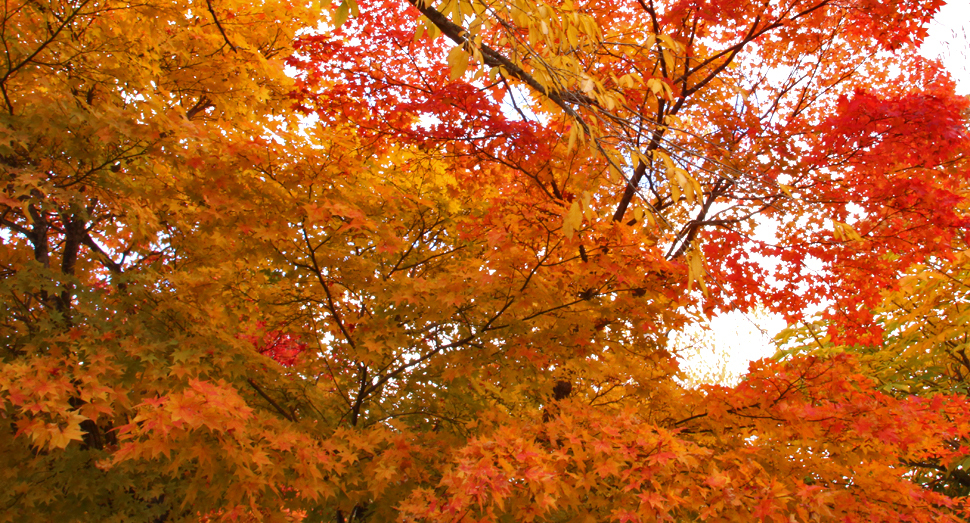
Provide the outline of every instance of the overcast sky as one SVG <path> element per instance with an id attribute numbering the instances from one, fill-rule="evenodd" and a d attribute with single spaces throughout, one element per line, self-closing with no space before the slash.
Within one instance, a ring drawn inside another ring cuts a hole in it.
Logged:
<path id="1" fill-rule="evenodd" d="M 958 92 L 965 95 L 970 95 L 970 0 L 952 0 L 938 13 L 930 27 L 930 33 L 922 47 L 923 54 L 928 57 L 940 58 L 951 72 L 958 83 Z"/>

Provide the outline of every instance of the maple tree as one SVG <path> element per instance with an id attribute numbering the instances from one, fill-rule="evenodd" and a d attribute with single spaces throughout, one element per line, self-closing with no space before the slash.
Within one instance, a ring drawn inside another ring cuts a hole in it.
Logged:
<path id="1" fill-rule="evenodd" d="M 967 353 L 967 322 L 966 291 L 968 285 L 967 258 L 963 240 L 954 243 L 954 250 L 946 256 L 933 258 L 913 267 L 900 279 L 898 288 L 885 293 L 880 306 L 875 309 L 876 319 L 884 331 L 881 342 L 859 345 L 840 343 L 839 324 L 823 318 L 794 325 L 780 336 L 786 341 L 785 354 L 811 353 L 819 355 L 852 354 L 858 359 L 866 375 L 871 376 L 882 391 L 897 397 L 931 397 L 943 394 L 967 395 L 967 373 L 970 368 Z M 918 480 L 934 489 L 955 496 L 966 496 L 970 489 L 969 463 L 964 438 L 955 437 L 948 444 L 960 453 L 949 460 L 933 459 L 908 462 Z"/>
<path id="2" fill-rule="evenodd" d="M 3 305 L 0 395 L 9 430 L 0 431 L 0 521 L 167 521 L 259 520 L 598 521 L 957 521 L 966 514 L 962 494 L 911 480 L 914 462 L 946 467 L 965 458 L 970 404 L 961 388 L 914 396 L 884 390 L 886 370 L 837 349 L 756 364 L 738 387 L 685 388 L 667 335 L 705 313 L 763 305 L 795 321 L 808 304 L 830 300 L 833 344 L 876 343 L 884 334 L 880 305 L 888 293 L 913 290 L 905 271 L 924 277 L 918 265 L 963 259 L 953 252 L 966 227 L 966 105 L 939 64 L 918 58 L 914 50 L 940 0 L 792 0 L 757 6 L 742 2 L 352 2 L 319 6 L 287 2 L 7 1 L 3 17 L 0 227 L 0 294 Z M 757 227 L 774 222 L 776 237 L 766 240 Z"/>

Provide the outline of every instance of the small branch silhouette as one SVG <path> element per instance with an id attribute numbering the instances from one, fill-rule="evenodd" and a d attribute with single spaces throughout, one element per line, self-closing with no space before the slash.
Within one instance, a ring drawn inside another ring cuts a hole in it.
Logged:
<path id="1" fill-rule="evenodd" d="M 236 47 L 232 44 L 227 35 L 215 12 L 211 2 L 211 0 L 206 0 L 207 7 L 217 27 L 224 39 L 226 43 L 230 48 L 233 52 L 237 52 Z"/>

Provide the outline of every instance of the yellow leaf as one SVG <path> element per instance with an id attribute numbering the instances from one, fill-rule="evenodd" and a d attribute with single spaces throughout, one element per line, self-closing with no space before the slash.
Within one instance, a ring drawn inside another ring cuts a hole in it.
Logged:
<path id="1" fill-rule="evenodd" d="M 350 9 L 349 0 L 344 0 L 346 1 L 342 2 L 335 12 L 333 22 L 335 27 L 339 28 L 344 24 L 349 17 Z"/>
<path id="2" fill-rule="evenodd" d="M 679 185 L 676 183 L 672 183 L 670 184 L 672 200 L 675 202 L 679 201 L 682 195 L 682 192 Z"/>
<path id="3" fill-rule="evenodd" d="M 692 283 L 696 281 L 704 294 L 707 297 L 708 291 L 704 278 L 705 273 L 703 256 L 695 241 L 694 245 L 690 250 L 688 256 L 688 290 L 692 289 Z"/>
<path id="4" fill-rule="evenodd" d="M 686 200 L 692 204 L 696 201 L 693 187 L 687 179 L 686 172 L 682 169 L 675 169 L 675 179 L 677 184 L 682 190 Z"/>
<path id="5" fill-rule="evenodd" d="M 664 49 L 662 55 L 663 53 L 663 61 L 669 71 L 674 68 L 676 64 L 673 56 L 668 50 Z"/>
<path id="6" fill-rule="evenodd" d="M 451 80 L 455 80 L 463 76 L 467 69 L 469 60 L 469 56 L 461 46 L 455 46 L 449 53 L 447 60 L 451 71 L 450 76 Z"/>
<path id="7" fill-rule="evenodd" d="M 62 430 L 55 429 L 50 432 L 50 439 L 48 445 L 49 448 L 64 448 L 72 441 L 82 441 L 84 433 L 77 424 L 71 423 Z"/>
<path id="8" fill-rule="evenodd" d="M 677 50 L 681 47 L 668 35 L 661 34 L 656 36 L 658 37 L 666 48 L 674 50 Z"/>
<path id="9" fill-rule="evenodd" d="M 861 235 L 850 225 L 846 223 L 833 220 L 833 236 L 840 241 L 862 241 L 863 239 Z"/>
<path id="10" fill-rule="evenodd" d="M 845 238 L 844 234 L 842 230 L 842 225 L 840 222 L 833 220 L 833 235 L 835 239 L 842 242 Z"/>
<path id="11" fill-rule="evenodd" d="M 653 151 L 652 153 L 654 157 L 660 157 L 664 163 L 668 172 L 674 171 L 675 167 L 671 158 L 663 151 L 658 149 Z"/>
<path id="12" fill-rule="evenodd" d="M 581 226 L 583 215 L 579 200 L 574 200 L 571 205 L 569 210 L 563 221 L 563 234 L 568 238 L 572 238 L 576 230 Z"/>
<path id="13" fill-rule="evenodd" d="M 570 25 L 566 31 L 567 41 L 571 47 L 578 47 L 579 43 L 578 32 L 575 26 Z"/>
<path id="14" fill-rule="evenodd" d="M 575 148 L 578 132 L 578 126 L 572 125 L 569 130 L 568 136 L 567 153 L 572 152 Z"/>

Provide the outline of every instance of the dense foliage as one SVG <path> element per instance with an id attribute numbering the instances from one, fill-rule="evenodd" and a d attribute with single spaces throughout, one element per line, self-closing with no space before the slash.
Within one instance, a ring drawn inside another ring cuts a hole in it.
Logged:
<path id="1" fill-rule="evenodd" d="M 941 0 L 781 0 L 760 5 L 732 0 L 426 1 L 372 0 L 321 6 L 281 1 L 27 0 L 4 3 L 0 68 L 0 400 L 6 428 L 0 432 L 0 521 L 731 521 L 961 521 L 965 518 L 970 410 L 966 388 L 968 108 L 941 67 L 914 52 Z M 669 334 L 707 314 L 762 305 L 792 321 L 787 357 L 755 363 L 738 387 L 684 387 Z M 800 322 L 808 305 L 831 306 L 818 322 Z"/>

